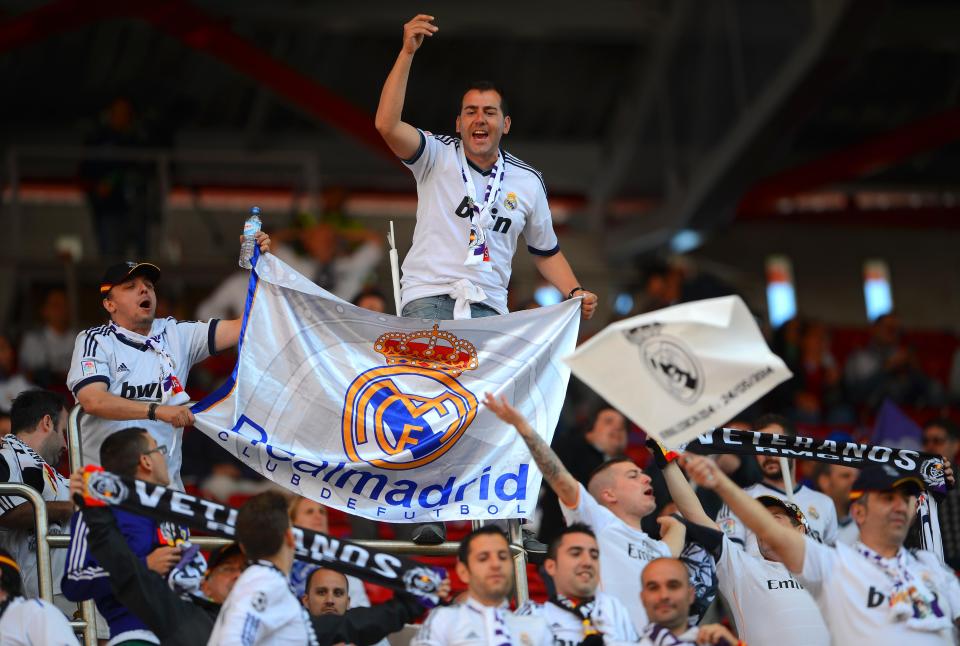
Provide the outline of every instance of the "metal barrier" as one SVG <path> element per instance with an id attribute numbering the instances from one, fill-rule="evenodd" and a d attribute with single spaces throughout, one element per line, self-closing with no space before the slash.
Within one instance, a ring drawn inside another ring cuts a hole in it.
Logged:
<path id="1" fill-rule="evenodd" d="M 31 492 L 31 499 L 37 512 L 37 524 L 38 536 L 46 536 L 46 541 L 38 541 L 38 564 L 43 551 L 46 567 L 46 575 L 39 566 L 41 597 L 52 602 L 52 579 L 50 568 L 49 548 L 68 548 L 70 534 L 47 536 L 46 509 L 39 494 L 25 485 L 5 485 L 25 488 Z M 450 541 L 435 545 L 419 545 L 408 541 L 378 540 L 355 540 L 359 545 L 400 554 L 428 556 L 456 555 L 460 542 Z M 526 568 L 526 553 L 522 545 L 522 530 L 518 520 L 509 520 L 509 542 L 514 561 L 516 598 L 518 605 L 530 599 Z M 83 466 L 80 427 L 81 405 L 75 405 L 68 416 L 67 443 L 71 471 Z M 97 642 L 94 626 L 95 609 L 92 599 L 80 604 L 82 621 L 70 623 L 73 627 L 83 633 L 85 646 L 96 646 Z M 192 537 L 191 541 L 203 549 L 215 549 L 231 542 L 227 539 L 216 537 Z M 483 521 L 474 521 L 474 527 L 481 525 Z M 49 597 L 42 594 L 45 586 Z M 43 524 L 41 532 L 41 517 Z"/>

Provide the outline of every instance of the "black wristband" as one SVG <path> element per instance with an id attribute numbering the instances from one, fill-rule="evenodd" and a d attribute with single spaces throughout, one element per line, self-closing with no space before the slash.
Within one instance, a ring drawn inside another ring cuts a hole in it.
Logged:
<path id="1" fill-rule="evenodd" d="M 566 298 L 569 300 L 569 299 L 573 298 L 574 294 L 578 291 L 586 291 L 579 285 L 571 289 Z"/>
<path id="2" fill-rule="evenodd" d="M 159 404 L 155 403 L 150 403 L 148 407 L 147 419 L 151 421 L 156 421 L 156 410 Z"/>

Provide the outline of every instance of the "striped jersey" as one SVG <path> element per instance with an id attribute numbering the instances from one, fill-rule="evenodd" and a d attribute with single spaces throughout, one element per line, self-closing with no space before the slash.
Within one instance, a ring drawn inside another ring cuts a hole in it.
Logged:
<path id="1" fill-rule="evenodd" d="M 0 439 L 0 482 L 26 484 L 39 492 L 45 501 L 69 501 L 69 482 L 31 448 L 11 433 Z M 37 542 L 35 530 L 29 529 L 0 529 L 0 545 L 9 551 L 20 566 L 25 597 L 39 597 L 39 580 L 37 570 Z M 59 574 L 63 569 L 67 558 L 63 549 L 50 549 L 51 564 L 54 575 L 54 594 L 60 594 Z M 0 517 L 21 504 L 30 504 L 23 498 L 4 494 L 0 499 Z M 63 529 L 59 523 L 51 522 L 48 527 L 48 534 L 63 534 Z"/>
<path id="2" fill-rule="evenodd" d="M 77 337 L 67 383 L 75 396 L 84 387 L 97 382 L 104 383 L 111 394 L 128 399 L 149 402 L 160 402 L 161 396 L 162 358 L 144 345 L 125 336 L 123 328 L 113 328 L 108 324 L 84 330 Z M 80 423 L 84 464 L 99 464 L 100 447 L 105 438 L 112 433 L 132 425 L 147 429 L 158 443 L 167 447 L 167 460 L 172 487 L 183 490 L 180 472 L 182 460 L 182 430 L 161 421 L 139 420 L 109 420 L 83 414 Z M 191 367 L 214 353 L 217 319 L 207 322 L 181 321 L 168 317 L 154 319 L 149 336 L 159 336 L 164 349 L 174 360 L 174 373 L 182 384 L 186 384 Z"/>
<path id="3" fill-rule="evenodd" d="M 504 175 L 498 195 L 491 209 L 492 229 L 486 232 L 492 267 L 490 271 L 464 265 L 470 231 L 470 218 L 461 207 L 466 196 L 460 165 L 460 148 L 463 144 L 459 138 L 420 131 L 420 147 L 414 156 L 404 161 L 416 178 L 418 195 L 417 218 L 412 245 L 402 264 L 401 306 L 420 298 L 450 293 L 451 284 L 464 279 L 483 289 L 487 297 L 483 302 L 503 314 L 507 313 L 507 288 L 519 234 L 523 234 L 529 253 L 550 257 L 560 250 L 554 229 L 542 175 L 535 169 L 506 151 L 501 151 L 504 162 Z M 469 175 L 475 186 L 476 195 L 483 196 L 490 176 L 467 160 Z"/>

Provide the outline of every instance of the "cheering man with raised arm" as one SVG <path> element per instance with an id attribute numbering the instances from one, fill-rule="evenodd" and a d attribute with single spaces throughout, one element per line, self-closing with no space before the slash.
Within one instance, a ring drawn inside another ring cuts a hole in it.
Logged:
<path id="1" fill-rule="evenodd" d="M 838 544 L 834 547 L 825 545 L 777 520 L 763 505 L 737 486 L 711 460 L 686 453 L 683 459 L 688 473 L 698 485 L 714 490 L 768 549 L 776 553 L 787 568 L 812 595 L 822 612 L 834 644 L 870 644 L 874 646 L 928 646 L 954 644 L 954 624 L 960 616 L 960 586 L 955 575 L 941 564 L 935 554 L 921 550 L 907 550 L 903 545 L 917 509 L 917 497 L 924 485 L 918 478 L 901 474 L 889 464 L 872 464 L 864 468 L 853 485 L 851 513 L 860 530 L 860 539 L 852 545 Z M 947 466 L 948 478 L 952 480 L 952 470 Z"/>
<path id="2" fill-rule="evenodd" d="M 536 169 L 500 148 L 501 138 L 510 131 L 511 121 L 502 92 L 489 82 L 473 83 L 465 92 L 455 124 L 459 137 L 430 134 L 401 120 L 407 84 L 413 58 L 425 39 L 439 32 L 432 16 L 420 14 L 404 25 L 402 49 L 384 84 L 376 116 L 376 127 L 392 151 L 412 170 L 418 186 L 417 222 L 412 246 L 403 263 L 401 300 L 404 316 L 439 319 L 466 318 L 506 313 L 511 264 L 521 231 L 541 275 L 567 297 L 583 296 L 581 308 L 584 318 L 592 317 L 598 298 L 581 287 L 560 249 L 553 227 L 543 179 Z"/>
<path id="3" fill-rule="evenodd" d="M 641 529 L 641 520 L 655 510 L 655 501 L 650 478 L 628 458 L 609 460 L 594 471 L 586 488 L 573 477 L 550 447 L 530 426 L 520 413 L 503 398 L 497 399 L 487 393 L 484 404 L 503 421 L 514 426 L 528 447 L 533 458 L 551 489 L 556 493 L 567 523 L 582 522 L 592 527 L 596 535 L 600 551 L 601 590 L 617 598 L 627 609 L 638 632 L 646 626 L 647 618 L 637 592 L 641 574 L 647 563 L 661 557 L 679 556 L 684 546 L 686 534 L 684 525 L 670 517 L 659 518 L 662 540 L 654 540 Z M 711 524 L 676 464 L 669 464 L 663 471 L 670 492 L 680 511 L 690 521 L 704 525 Z"/>
<path id="4" fill-rule="evenodd" d="M 592 317 L 598 297 L 582 288 L 561 251 L 553 226 L 543 178 L 537 170 L 500 148 L 501 137 L 510 131 L 511 121 L 502 91 L 489 82 L 472 83 L 462 97 L 460 112 L 454 123 L 459 137 L 430 134 L 401 120 L 407 84 L 414 55 L 425 39 L 439 32 L 432 16 L 420 14 L 404 25 L 402 49 L 383 86 L 375 124 L 388 146 L 413 171 L 418 191 L 417 221 L 412 245 L 403 262 L 401 286 L 401 316 L 434 320 L 476 318 L 507 313 L 507 290 L 518 239 L 521 231 L 540 274 L 568 298 L 582 297 L 581 311 L 584 318 Z M 428 523 L 415 526 L 411 537 L 419 544 L 436 544 L 446 539 L 442 524 Z M 524 540 L 531 551 L 545 551 L 544 545 Z"/>

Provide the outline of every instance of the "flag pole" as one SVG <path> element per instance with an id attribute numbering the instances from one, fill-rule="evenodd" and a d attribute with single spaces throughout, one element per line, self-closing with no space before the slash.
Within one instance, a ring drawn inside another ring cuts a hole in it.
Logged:
<path id="1" fill-rule="evenodd" d="M 785 490 L 790 503 L 797 504 L 794 492 L 794 484 L 792 474 L 790 470 L 788 458 L 780 457 L 779 459 Z"/>
<path id="2" fill-rule="evenodd" d="M 387 240 L 390 247 L 389 255 L 393 288 L 394 292 L 395 310 L 397 316 L 401 315 L 400 277 L 398 254 L 395 242 L 394 224 L 392 220 L 390 222 L 390 230 L 387 236 Z"/>

